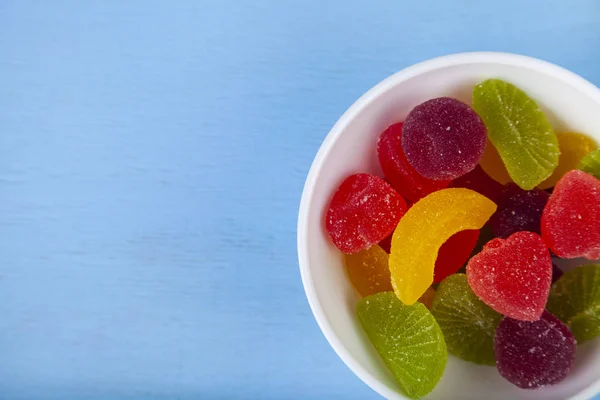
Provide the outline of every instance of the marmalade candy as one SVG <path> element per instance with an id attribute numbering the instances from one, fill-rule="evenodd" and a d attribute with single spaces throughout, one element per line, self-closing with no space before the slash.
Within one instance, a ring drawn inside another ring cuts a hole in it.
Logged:
<path id="1" fill-rule="evenodd" d="M 480 160 L 486 144 L 486 127 L 480 117 L 472 108 L 456 99 L 445 97 L 441 97 L 427 101 L 417 106 L 409 113 L 403 126 L 402 145 L 407 159 L 419 174 L 427 178 L 437 180 L 449 180 L 457 178 L 473 170 Z"/>
<path id="2" fill-rule="evenodd" d="M 469 260 L 466 271 L 469 284 L 477 296 L 494 310 L 506 316 L 520 320 L 531 321 L 539 319 L 545 307 L 547 301 L 552 279 L 552 262 L 550 254 L 544 242 L 540 236 L 531 232 L 522 231 L 513 234 L 506 239 L 496 238 L 486 244 L 481 252 Z"/>
<path id="3" fill-rule="evenodd" d="M 574 170 L 566 173 L 559 181 L 555 187 L 542 216 L 542 235 L 546 243 L 557 256 L 563 258 L 571 258 L 584 257 L 591 260 L 600 259 L 600 181 L 591 175 L 579 170 Z"/>
<path id="4" fill-rule="evenodd" d="M 560 152 L 557 136 L 541 109 L 537 105 L 527 94 L 512 84 L 496 79 L 489 79 L 477 85 L 473 91 L 473 107 L 483 120 L 487 128 L 488 137 L 501 157 L 512 180 L 525 190 L 531 190 L 546 179 L 550 177 L 558 165 Z"/>
<path id="5" fill-rule="evenodd" d="M 400 221 L 393 235 L 389 264 L 392 278 L 392 285 L 398 298 L 406 304 L 411 305 L 418 299 L 433 282 L 434 268 L 440 247 L 447 241 L 449 237 L 461 231 L 479 229 L 484 225 L 496 209 L 496 204 L 489 199 L 474 191 L 462 188 L 448 188 L 430 194 L 413 205 Z"/>
<path id="6" fill-rule="evenodd" d="M 379 242 L 392 232 L 407 208 L 405 200 L 386 182 L 381 178 L 371 174 L 359 173 L 349 177 L 343 182 L 335 193 L 330 203 L 326 217 L 326 229 L 332 241 L 338 249 L 344 253 L 355 253 L 370 247 Z"/>

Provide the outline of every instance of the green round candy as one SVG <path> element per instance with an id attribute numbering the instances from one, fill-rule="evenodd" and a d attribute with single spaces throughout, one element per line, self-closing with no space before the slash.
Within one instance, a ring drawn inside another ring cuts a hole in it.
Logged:
<path id="1" fill-rule="evenodd" d="M 442 332 L 429 310 L 422 304 L 417 302 L 409 306 L 401 302 L 393 292 L 382 292 L 362 299 L 357 306 L 357 315 L 370 340 L 388 368 L 406 395 L 412 398 L 418 398 L 424 396 L 433 390 L 443 374 L 447 360 L 447 350 Z"/>
<path id="2" fill-rule="evenodd" d="M 575 268 L 567 272 L 557 281 L 552 285 L 547 306 L 548 310 L 563 322 L 569 326 L 579 344 L 590 340 L 600 335 L 600 265 L 589 264 Z"/>
<path id="3" fill-rule="evenodd" d="M 550 176 L 558 165 L 560 152 L 557 137 L 552 127 L 539 107 L 527 94 L 512 84 L 496 79 L 489 79 L 477 85 L 473 91 L 473 107 L 483 120 L 487 128 L 488 137 L 498 152 L 505 165 L 510 176 L 522 189 L 531 190 Z"/>
<path id="4" fill-rule="evenodd" d="M 443 280 L 437 291 L 431 311 L 443 332 L 448 350 L 452 354 L 464 360 L 480 364 L 495 365 L 494 348 L 494 337 L 496 328 L 502 319 L 502 315 L 493 310 L 476 296 L 469 285 L 465 274 L 454 274 Z"/>
<path id="5" fill-rule="evenodd" d="M 581 159 L 579 164 L 578 169 L 588 173 L 594 176 L 595 178 L 600 179 L 600 149 L 596 149 L 585 156 Z"/>

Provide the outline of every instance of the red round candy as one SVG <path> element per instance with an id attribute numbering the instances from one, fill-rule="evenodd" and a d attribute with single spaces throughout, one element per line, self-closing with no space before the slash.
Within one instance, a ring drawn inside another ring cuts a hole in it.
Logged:
<path id="1" fill-rule="evenodd" d="M 487 131 L 484 123 L 478 115 L 472 108 L 456 99 L 445 97 L 441 97 L 427 101 L 417 106 L 409 113 L 403 126 L 402 145 L 407 159 L 417 172 L 426 178 L 438 180 L 449 180 L 457 178 L 473 170 L 480 160 L 483 154 L 487 139 Z"/>
<path id="2" fill-rule="evenodd" d="M 450 181 L 446 180 L 436 180 L 428 179 L 422 176 L 411 166 L 406 157 L 402 148 L 402 132 L 403 122 L 389 126 L 381 135 L 377 145 L 378 158 L 383 171 L 386 178 L 399 193 L 407 199 L 414 202 L 427 195 L 435 191 L 445 188 L 449 185 Z"/>
<path id="3" fill-rule="evenodd" d="M 406 211 L 407 207 L 405 200 L 386 182 L 381 178 L 367 173 L 360 173 L 348 177 L 340 186 L 334 195 L 329 206 L 326 217 L 326 229 L 336 247 L 345 253 L 354 253 L 365 249 L 379 242 L 387 236 L 391 234 Z"/>
<path id="4" fill-rule="evenodd" d="M 510 382 L 520 388 L 531 389 L 552 385 L 562 381 L 569 373 L 574 363 L 576 347 L 576 340 L 568 327 L 547 311 L 544 311 L 540 319 L 533 321 L 521 321 L 506 317 L 501 322 L 497 328 L 495 334 L 494 349 L 497 367 L 500 374 Z"/>
<path id="5" fill-rule="evenodd" d="M 466 188 L 477 192 L 487 197 L 491 200 L 498 204 L 498 202 L 503 190 L 503 185 L 493 179 L 478 165 L 473 170 L 453 181 L 450 185 L 450 187 L 457 188 Z"/>
<path id="6" fill-rule="evenodd" d="M 434 274 L 434 283 L 440 282 L 450 275 L 455 273 L 466 263 L 474 248 L 479 238 L 479 230 L 465 230 L 457 233 L 452 236 L 440 247 L 435 265 Z"/>
<path id="7" fill-rule="evenodd" d="M 469 260 L 466 271 L 469 284 L 476 295 L 494 310 L 504 315 L 518 320 L 531 321 L 539 319 L 545 307 L 549 294 L 552 278 L 552 262 L 549 251 L 541 237 L 535 233 L 522 231 L 513 234 L 506 239 L 496 238 L 487 243 L 480 252 Z"/>
<path id="8" fill-rule="evenodd" d="M 547 244 L 556 255 L 562 258 L 571 258 L 584 257 L 591 260 L 600 259 L 600 181 L 591 175 L 579 170 L 573 170 L 566 173 L 557 183 L 543 212 L 541 224 L 542 235 Z"/>

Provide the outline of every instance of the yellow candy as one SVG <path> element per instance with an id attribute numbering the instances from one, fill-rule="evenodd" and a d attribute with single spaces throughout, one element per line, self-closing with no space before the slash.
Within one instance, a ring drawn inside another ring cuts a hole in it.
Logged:
<path id="1" fill-rule="evenodd" d="M 492 178 L 501 184 L 505 184 L 509 182 L 513 182 L 509 175 L 503 162 L 499 154 L 493 144 L 488 140 L 485 149 L 484 153 L 480 161 L 480 165 L 485 172 Z"/>
<path id="2" fill-rule="evenodd" d="M 481 229 L 496 209 L 496 204 L 486 197 L 472 190 L 461 188 L 450 188 L 435 192 L 420 200 L 412 206 L 402 218 L 393 234 L 389 262 L 393 289 L 398 298 L 405 304 L 410 305 L 416 302 L 433 282 L 434 268 L 439 249 L 451 236 L 460 231 L 470 229 Z"/>
<path id="3" fill-rule="evenodd" d="M 539 185 L 539 189 L 545 189 L 553 187 L 566 172 L 576 169 L 581 159 L 590 152 L 594 150 L 598 147 L 595 141 L 587 136 L 580 133 L 571 132 L 557 133 L 561 154 L 560 154 L 558 167 L 554 170 L 553 174 Z"/>
<path id="4" fill-rule="evenodd" d="M 374 246 L 354 254 L 345 254 L 346 271 L 352 284 L 362 297 L 366 297 L 379 292 L 392 291 L 391 279 L 388 264 L 389 257 L 386 251 L 376 244 Z"/>

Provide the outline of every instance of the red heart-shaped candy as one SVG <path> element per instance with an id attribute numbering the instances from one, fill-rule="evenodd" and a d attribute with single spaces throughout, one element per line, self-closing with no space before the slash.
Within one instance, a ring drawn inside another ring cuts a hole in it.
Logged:
<path id="1" fill-rule="evenodd" d="M 582 171 L 574 170 L 566 173 L 557 183 L 549 200 L 543 212 L 541 227 L 542 235 L 547 244 L 555 254 L 562 258 L 571 258 L 584 257 L 591 260 L 600 259 L 600 181 L 593 176 Z"/>
<path id="2" fill-rule="evenodd" d="M 538 320 L 542 315 L 548 298 L 552 277 L 552 263 L 549 250 L 540 236 L 532 232 L 521 231 L 513 234 L 505 239 L 496 238 L 486 244 L 480 253 L 471 258 L 466 268 L 468 282 L 476 295 L 493 309 L 502 314 L 517 320 L 530 321 Z"/>

